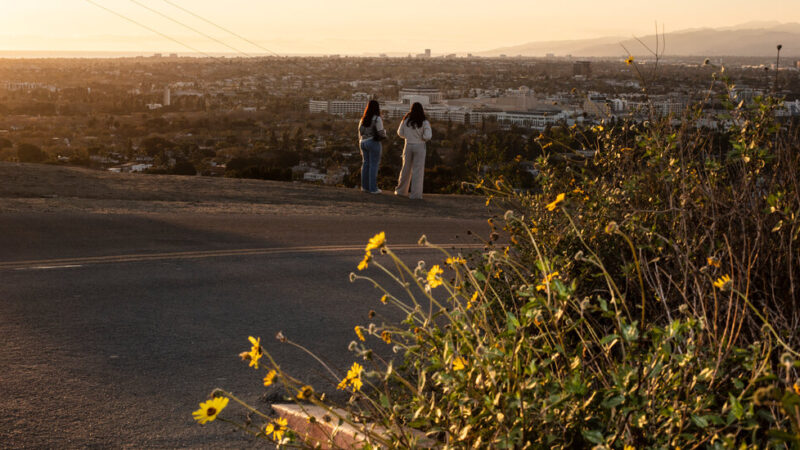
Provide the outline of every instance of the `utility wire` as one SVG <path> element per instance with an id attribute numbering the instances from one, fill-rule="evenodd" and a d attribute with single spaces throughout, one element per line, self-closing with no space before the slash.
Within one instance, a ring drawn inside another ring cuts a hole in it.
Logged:
<path id="1" fill-rule="evenodd" d="M 213 22 L 169 0 L 161 0 L 164 2 L 211 25 L 232 35 L 262 50 L 272 54 L 279 57 L 283 55 L 281 55 L 254 42 L 244 37 L 239 34 Z"/>
<path id="2" fill-rule="evenodd" d="M 158 15 L 179 25 L 216 42 L 234 51 L 247 57 L 253 57 L 250 55 L 241 50 L 226 43 L 197 29 L 190 26 L 175 19 L 136 0 L 129 0 L 129 1 Z"/>
<path id="3" fill-rule="evenodd" d="M 176 39 L 139 22 L 122 14 L 108 8 L 92 0 L 84 0 L 87 2 L 106 11 L 137 25 L 163 37 L 204 56 L 215 59 L 220 59 L 207 53 L 195 48 Z"/>

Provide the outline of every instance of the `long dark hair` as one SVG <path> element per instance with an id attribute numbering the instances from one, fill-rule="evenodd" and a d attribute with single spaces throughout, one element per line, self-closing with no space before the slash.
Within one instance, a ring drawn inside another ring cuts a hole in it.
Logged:
<path id="1" fill-rule="evenodd" d="M 412 105 L 408 113 L 403 117 L 403 121 L 413 128 L 418 128 L 422 127 L 423 123 L 427 119 L 422 106 L 420 102 L 416 102 L 412 104 Z"/>
<path id="2" fill-rule="evenodd" d="M 370 100 L 367 105 L 364 111 L 363 115 L 361 119 L 361 125 L 368 127 L 372 126 L 373 117 L 380 116 L 380 108 L 378 100 Z"/>

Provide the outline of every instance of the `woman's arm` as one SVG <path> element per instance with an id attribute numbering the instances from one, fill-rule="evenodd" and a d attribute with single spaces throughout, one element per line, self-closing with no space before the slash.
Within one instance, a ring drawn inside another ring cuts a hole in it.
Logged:
<path id="1" fill-rule="evenodd" d="M 428 141 L 432 139 L 432 129 L 430 124 L 426 119 L 423 123 L 423 134 L 422 138 L 424 141 Z"/>
<path id="2" fill-rule="evenodd" d="M 382 119 L 378 116 L 376 116 L 373 120 L 375 121 L 374 126 L 375 128 L 375 132 L 378 137 L 378 140 L 382 140 L 387 138 L 387 134 L 383 124 Z"/>
<path id="3" fill-rule="evenodd" d="M 405 139 L 405 122 L 401 120 L 399 127 L 397 131 L 398 136 Z"/>

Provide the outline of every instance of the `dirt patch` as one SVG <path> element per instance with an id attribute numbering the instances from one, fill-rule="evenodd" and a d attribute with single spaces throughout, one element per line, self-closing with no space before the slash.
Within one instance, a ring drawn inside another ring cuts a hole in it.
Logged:
<path id="1" fill-rule="evenodd" d="M 110 214 L 141 213 L 192 212 L 210 214 L 281 214 L 400 216 L 471 218 L 481 217 L 487 214 L 484 199 L 475 196 L 427 194 L 421 202 L 395 196 L 388 190 L 380 195 L 365 194 L 356 189 L 339 188 L 295 182 L 289 182 L 188 176 L 132 174 L 120 174 L 74 167 L 0 162 L 0 212 L 50 212 L 79 211 Z"/>

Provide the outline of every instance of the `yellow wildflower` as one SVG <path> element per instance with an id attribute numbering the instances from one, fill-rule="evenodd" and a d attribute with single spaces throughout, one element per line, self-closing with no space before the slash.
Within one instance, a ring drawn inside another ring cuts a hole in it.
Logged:
<path id="1" fill-rule="evenodd" d="M 392 340 L 391 339 L 391 333 L 388 331 L 384 331 L 381 333 L 381 337 L 385 343 L 386 342 L 387 344 L 391 344 Z"/>
<path id="2" fill-rule="evenodd" d="M 636 450 L 636 448 L 634 446 L 630 445 L 625 445 L 623 450 Z"/>
<path id="3" fill-rule="evenodd" d="M 545 275 L 541 283 L 535 287 L 537 291 L 542 291 L 546 290 L 546 286 L 551 282 L 553 278 L 558 277 L 560 272 L 556 271 L 549 274 Z"/>
<path id="4" fill-rule="evenodd" d="M 380 299 L 381 303 L 386 304 L 388 299 L 388 297 L 385 293 Z"/>
<path id="5" fill-rule="evenodd" d="M 226 407 L 229 401 L 228 397 L 217 397 L 200 404 L 200 408 L 192 413 L 195 420 L 202 424 L 209 422 L 214 421 L 219 413 Z"/>
<path id="6" fill-rule="evenodd" d="M 733 283 L 729 275 L 724 275 L 718 279 L 712 284 L 716 287 L 722 291 L 728 291 L 733 287 Z"/>
<path id="7" fill-rule="evenodd" d="M 250 360 L 249 366 L 258 369 L 259 360 L 263 355 L 263 350 L 260 345 L 260 338 L 255 338 L 249 335 L 248 339 L 252 345 L 250 352 L 248 353 Z"/>
<path id="8" fill-rule="evenodd" d="M 313 388 L 309 385 L 305 385 L 298 391 L 297 398 L 301 400 L 303 400 L 311 397 L 314 393 Z"/>
<path id="9" fill-rule="evenodd" d="M 428 283 L 431 288 L 435 288 L 443 284 L 441 276 L 443 274 L 443 270 L 438 265 L 434 265 L 430 270 L 427 275 L 427 279 Z"/>
<path id="10" fill-rule="evenodd" d="M 553 211 L 557 206 L 560 203 L 565 199 L 565 193 L 562 193 L 558 194 L 555 200 L 547 205 L 546 204 L 546 209 L 549 211 Z"/>
<path id="11" fill-rule="evenodd" d="M 634 61 L 634 58 L 631 54 L 625 61 L 627 65 L 632 65 Z"/>
<path id="12" fill-rule="evenodd" d="M 366 251 L 369 252 L 374 249 L 379 249 L 385 245 L 385 232 L 382 231 L 371 238 L 368 243 L 366 247 Z"/>
<path id="13" fill-rule="evenodd" d="M 363 370 L 363 366 L 362 366 L 356 362 L 354 362 L 348 372 L 348 377 L 351 378 L 355 378 L 360 377 Z"/>
<path id="14" fill-rule="evenodd" d="M 584 194 L 584 191 L 580 188 L 575 188 L 572 192 L 576 194 Z"/>
<path id="15" fill-rule="evenodd" d="M 471 309 L 473 305 L 477 300 L 479 294 L 478 291 L 475 291 L 472 296 L 470 300 L 468 302 L 466 308 L 467 310 Z"/>
<path id="16" fill-rule="evenodd" d="M 457 357 L 452 361 L 453 370 L 456 371 L 464 370 L 466 366 L 466 361 L 465 359 L 461 357 Z"/>
<path id="17" fill-rule="evenodd" d="M 458 257 L 450 257 L 446 259 L 446 263 L 451 266 L 459 264 L 466 264 L 466 260 L 464 258 Z"/>
<path id="18" fill-rule="evenodd" d="M 719 259 L 715 257 L 707 257 L 707 265 L 712 267 L 719 268 L 721 267 L 721 263 Z"/>
<path id="19" fill-rule="evenodd" d="M 358 268 L 359 271 L 363 270 L 368 267 L 368 263 L 371 261 L 372 257 L 370 250 L 366 251 L 365 255 L 362 261 L 359 263 Z"/>
<path id="20" fill-rule="evenodd" d="M 285 432 L 287 431 L 288 420 L 282 417 L 281 417 L 276 420 L 277 427 L 273 426 L 273 436 L 276 441 L 281 441 Z"/>
<path id="21" fill-rule="evenodd" d="M 796 382 L 793 384 L 793 388 L 796 394 L 800 395 L 800 382 Z"/>
<path id="22" fill-rule="evenodd" d="M 363 385 L 363 383 L 361 379 L 361 375 L 363 371 L 363 367 L 357 363 L 353 363 L 346 376 L 342 381 L 338 384 L 337 389 L 345 389 L 349 383 L 355 391 L 359 391 Z"/>
<path id="23" fill-rule="evenodd" d="M 365 341 L 365 339 L 362 331 L 360 326 L 355 326 L 354 329 L 357 336 L 361 341 Z"/>
<path id="24" fill-rule="evenodd" d="M 263 381 L 265 387 L 267 387 L 273 384 L 274 379 L 276 376 L 276 371 L 274 370 L 270 370 L 264 378 Z"/>
<path id="25" fill-rule="evenodd" d="M 275 429 L 275 425 L 274 424 L 270 422 L 265 428 L 264 433 L 267 436 L 272 435 Z"/>

